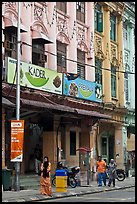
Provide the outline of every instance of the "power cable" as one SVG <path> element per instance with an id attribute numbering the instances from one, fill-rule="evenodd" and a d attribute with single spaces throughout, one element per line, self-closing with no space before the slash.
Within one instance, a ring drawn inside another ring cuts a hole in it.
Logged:
<path id="1" fill-rule="evenodd" d="M 76 61 L 71 59 L 65 58 L 66 60 L 76 63 L 80 63 L 78 64 L 88 66 L 94 68 L 98 68 L 98 66 L 93 65 L 89 65 L 89 64 Z M 116 70 L 116 72 L 123 73 L 132 74 L 136 74 L 133 72 L 131 72 L 127 71 L 129 72 L 125 71 L 127 72 L 124 71 Z M 45 52 L 54 56 L 57 57 L 57 54 L 55 54 L 51 52 L 45 50 L 44 52 Z M 23 45 L 24 43 L 24 45 L 32 47 L 33 46 L 25 42 L 22 42 Z M 107 71 L 112 71 L 108 68 L 106 68 L 102 67 L 100 68 Z M 38 48 L 37 49 L 37 50 L 42 51 L 44 51 Z"/>

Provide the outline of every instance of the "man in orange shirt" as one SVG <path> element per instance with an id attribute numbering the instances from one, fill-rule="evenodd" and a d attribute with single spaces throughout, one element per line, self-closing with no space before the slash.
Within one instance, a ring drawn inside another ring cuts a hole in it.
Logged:
<path id="1" fill-rule="evenodd" d="M 106 168 L 106 163 L 103 159 L 102 161 L 102 157 L 100 156 L 98 156 L 98 160 L 96 164 L 96 167 L 98 175 L 98 186 L 102 186 L 102 179 L 104 184 L 106 187 L 106 172 L 105 174 Z"/>

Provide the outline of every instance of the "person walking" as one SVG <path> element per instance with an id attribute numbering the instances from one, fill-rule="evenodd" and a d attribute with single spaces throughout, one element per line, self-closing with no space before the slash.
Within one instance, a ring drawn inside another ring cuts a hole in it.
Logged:
<path id="1" fill-rule="evenodd" d="M 106 185 L 106 163 L 104 160 L 103 161 L 101 156 L 98 156 L 98 160 L 96 164 L 96 168 L 98 177 L 97 176 L 98 180 L 98 186 L 102 186 L 102 179 L 105 187 Z"/>
<path id="2" fill-rule="evenodd" d="M 41 170 L 40 185 L 40 193 L 44 195 L 52 196 L 52 191 L 50 178 L 51 164 L 49 161 L 49 158 L 46 156 L 45 155 L 43 162 L 41 164 Z"/>
<path id="3" fill-rule="evenodd" d="M 115 179 L 117 175 L 116 172 L 116 164 L 114 160 L 115 159 L 111 159 L 109 164 L 108 167 L 108 173 L 109 177 L 108 186 L 110 187 L 113 180 L 113 187 L 115 187 Z"/>

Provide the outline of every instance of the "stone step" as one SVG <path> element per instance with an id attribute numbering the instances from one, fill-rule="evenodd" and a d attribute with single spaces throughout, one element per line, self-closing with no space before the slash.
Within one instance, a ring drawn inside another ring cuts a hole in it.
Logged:
<path id="1" fill-rule="evenodd" d="M 40 183 L 40 176 L 39 176 L 35 174 L 31 175 L 20 175 L 19 178 L 20 184 L 20 188 L 21 190 L 26 189 L 39 189 Z M 14 183 L 14 179 L 15 179 L 12 175 L 12 183 Z"/>

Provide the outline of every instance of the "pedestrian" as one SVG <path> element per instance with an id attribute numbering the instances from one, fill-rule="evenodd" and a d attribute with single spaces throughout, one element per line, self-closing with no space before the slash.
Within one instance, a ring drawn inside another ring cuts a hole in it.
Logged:
<path id="1" fill-rule="evenodd" d="M 102 186 L 102 179 L 105 187 L 106 185 L 106 163 L 104 160 L 103 161 L 101 156 L 98 156 L 98 160 L 96 164 L 96 168 L 98 177 L 98 186 Z"/>
<path id="2" fill-rule="evenodd" d="M 45 155 L 43 162 L 41 164 L 41 170 L 40 185 L 40 193 L 44 195 L 52 196 L 52 191 L 50 178 L 51 164 L 49 161 L 49 158 L 46 156 Z"/>
<path id="3" fill-rule="evenodd" d="M 115 159 L 111 159 L 109 164 L 108 167 L 108 171 L 109 179 L 108 186 L 110 187 L 113 180 L 113 187 L 115 187 L 115 178 L 117 177 L 116 170 L 116 164 L 114 160 Z"/>
<path id="4" fill-rule="evenodd" d="M 107 168 L 108 170 L 107 160 L 105 158 L 104 160 L 106 164 L 106 171 L 105 169 L 106 176 L 106 180 L 107 178 Z"/>
<path id="5" fill-rule="evenodd" d="M 36 146 L 34 150 L 35 164 L 35 173 L 38 174 L 39 174 L 41 165 L 42 156 L 42 152 L 39 144 L 36 144 Z"/>

